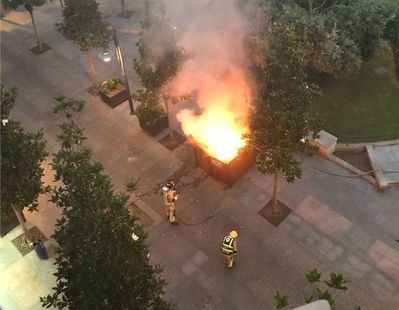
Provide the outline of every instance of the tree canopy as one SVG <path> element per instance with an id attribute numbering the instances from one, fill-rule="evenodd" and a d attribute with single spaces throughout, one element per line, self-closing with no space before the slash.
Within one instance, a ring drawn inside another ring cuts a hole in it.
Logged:
<path id="1" fill-rule="evenodd" d="M 25 9 L 31 12 L 32 11 L 34 6 L 43 6 L 41 5 L 45 4 L 45 0 L 1 0 L 2 3 L 5 9 L 15 9 L 19 6 L 22 5 L 26 8 Z"/>
<path id="2" fill-rule="evenodd" d="M 82 52 L 86 52 L 94 48 L 107 48 L 111 35 L 111 31 L 108 25 L 104 20 L 98 8 L 99 6 L 95 0 L 87 0 L 83 1 L 79 0 L 65 0 L 63 12 L 63 22 L 57 25 L 57 29 L 62 33 L 65 38 L 71 41 L 79 46 Z"/>
<path id="3" fill-rule="evenodd" d="M 57 268 L 57 282 L 53 293 L 41 299 L 43 306 L 48 307 L 54 306 L 59 309 L 169 309 L 170 307 L 162 298 L 164 282 L 159 276 L 160 270 L 158 266 L 152 266 L 149 262 L 146 234 L 141 226 L 125 207 L 128 197 L 125 193 L 115 193 L 109 177 L 103 173 L 103 166 L 92 158 L 92 152 L 81 143 L 85 138 L 82 131 L 73 120 L 73 112 L 81 109 L 81 103 L 64 97 L 58 97 L 57 112 L 68 110 L 68 121 L 61 125 L 61 132 L 58 136 L 61 146 L 60 150 L 54 155 L 53 166 L 56 182 L 62 181 L 52 189 L 51 199 L 62 211 L 62 217 L 57 221 L 54 237 L 59 246 L 56 262 Z M 132 238 L 133 232 L 138 238 Z"/>
<path id="4" fill-rule="evenodd" d="M 16 89 L 1 84 L 1 165 L 1 203 L 2 211 L 6 211 L 14 207 L 20 210 L 26 207 L 31 211 L 36 210 L 39 195 L 45 191 L 42 180 L 43 170 L 41 163 L 45 160 L 47 153 L 45 150 L 46 143 L 43 137 L 43 132 L 29 133 L 25 132 L 20 123 L 10 118 L 11 109 L 13 109 L 16 96 Z"/>
<path id="5" fill-rule="evenodd" d="M 287 0 L 283 1 L 274 1 L 273 19 L 291 26 L 299 40 L 303 42 L 305 49 L 305 56 L 308 60 L 307 65 L 310 70 L 337 76 L 359 71 L 362 61 L 373 56 L 382 39 L 386 39 L 391 42 L 389 34 L 396 35 L 395 20 L 395 0 L 384 0 L 380 1 L 366 0 L 341 1 L 335 0 L 300 0 L 294 1 Z"/>
<path id="6" fill-rule="evenodd" d="M 305 65 L 305 48 L 289 25 L 274 23 L 269 49 L 266 51 L 267 67 L 260 73 L 258 85 L 260 86 L 256 100 L 253 107 L 251 122 L 251 133 L 249 137 L 249 144 L 257 151 L 257 167 L 260 172 L 273 174 L 281 172 L 290 183 L 301 175 L 299 164 L 293 156 L 298 153 L 310 151 L 309 140 L 309 133 L 318 133 L 318 121 L 308 113 L 307 108 L 313 97 L 318 94 L 318 87 L 308 81 Z"/>

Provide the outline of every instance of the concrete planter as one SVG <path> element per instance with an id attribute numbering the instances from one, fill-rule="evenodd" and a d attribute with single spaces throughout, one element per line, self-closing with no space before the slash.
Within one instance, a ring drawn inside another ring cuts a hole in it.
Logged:
<path id="1" fill-rule="evenodd" d="M 122 88 L 124 89 L 119 90 L 115 90 L 111 92 L 107 93 L 104 92 L 100 89 L 99 91 L 102 101 L 111 107 L 114 108 L 121 103 L 127 100 L 128 100 L 129 96 L 130 95 L 125 87 Z"/>
<path id="2" fill-rule="evenodd" d="M 147 124 L 141 121 L 139 117 L 139 122 L 140 126 L 144 131 L 148 133 L 152 136 L 155 136 L 165 129 L 167 129 L 169 124 L 167 116 L 163 116 L 165 117 L 160 118 L 150 125 Z"/>

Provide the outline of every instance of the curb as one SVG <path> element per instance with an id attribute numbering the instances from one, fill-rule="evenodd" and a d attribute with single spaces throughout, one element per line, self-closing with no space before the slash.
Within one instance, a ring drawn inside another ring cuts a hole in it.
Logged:
<path id="1" fill-rule="evenodd" d="M 362 150 L 367 146 L 365 145 L 378 146 L 386 146 L 390 145 L 399 144 L 399 139 L 395 140 L 391 140 L 375 142 L 367 143 L 337 143 L 335 151 L 347 151 L 354 150 L 352 151 L 358 150 Z M 338 140 L 339 142 L 339 137 Z"/>
<path id="2" fill-rule="evenodd" d="M 345 161 L 334 155 L 333 155 L 326 156 L 322 156 L 329 160 L 349 171 L 351 173 L 357 175 L 361 178 L 365 180 L 378 189 L 381 189 L 378 185 L 377 180 L 373 177 L 367 174 L 363 171 L 353 166 Z"/>

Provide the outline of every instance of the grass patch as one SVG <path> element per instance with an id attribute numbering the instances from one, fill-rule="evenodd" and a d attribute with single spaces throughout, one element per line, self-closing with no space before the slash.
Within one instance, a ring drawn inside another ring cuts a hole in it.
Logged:
<path id="1" fill-rule="evenodd" d="M 383 137 L 394 137 L 399 138 L 399 83 L 395 78 L 393 58 L 391 50 L 386 46 L 382 46 L 374 57 L 364 63 L 359 73 L 337 79 L 328 79 L 321 81 L 320 85 L 324 95 L 317 99 L 312 105 L 312 109 L 318 113 L 324 122 L 323 130 L 324 129 L 339 137 L 350 136 L 354 136 L 352 140 L 361 142 L 367 140 L 379 140 Z"/>

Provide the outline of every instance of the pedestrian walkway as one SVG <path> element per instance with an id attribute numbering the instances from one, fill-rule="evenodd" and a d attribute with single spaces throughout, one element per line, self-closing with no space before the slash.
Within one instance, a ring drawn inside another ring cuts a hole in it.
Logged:
<path id="1" fill-rule="evenodd" d="M 192 150 L 186 143 L 172 152 L 141 131 L 136 117 L 130 115 L 127 103 L 112 109 L 84 90 L 90 86 L 85 57 L 72 43 L 66 41 L 55 29 L 54 24 L 60 20 L 61 12 L 58 2 L 51 2 L 35 11 L 39 35 L 53 48 L 40 56 L 31 55 L 29 42 L 33 42 L 28 15 L 20 12 L 11 13 L 2 22 L 2 81 L 20 88 L 13 117 L 22 121 L 27 130 L 44 129 L 50 152 L 57 151 L 56 135 L 61 118 L 50 111 L 54 96 L 61 94 L 86 101 L 86 108 L 77 118 L 87 137 L 87 143 L 112 179 L 116 190 L 121 190 L 131 177 L 140 177 L 139 187 L 132 200 L 139 199 L 137 204 L 152 220 L 148 228 L 151 260 L 164 266 L 164 276 L 168 282 L 166 297 L 180 309 L 272 309 L 274 305 L 273 295 L 278 289 L 288 294 L 293 305 L 303 304 L 303 292 L 308 289 L 304 275 L 307 270 L 317 268 L 327 275 L 331 272 L 344 272 L 352 281 L 348 293 L 337 294 L 338 309 L 347 309 L 349 305 L 361 305 L 363 309 L 394 309 L 399 302 L 398 245 L 394 240 L 399 238 L 399 188 L 390 188 L 382 194 L 363 180 L 332 176 L 313 169 L 347 175 L 345 170 L 317 156 L 303 160 L 303 177 L 292 184 L 280 180 L 278 198 L 294 211 L 277 229 L 257 213 L 271 197 L 272 177 L 259 174 L 254 167 L 231 188 L 208 177 L 200 170 L 195 169 Z M 0 303 L 5 309 L 39 309 L 38 297 L 50 291 L 53 254 L 48 261 L 35 261 L 33 252 L 24 257 L 18 256 L 7 237 L 0 239 L 1 274 Z M 171 227 L 164 218 L 162 197 L 153 189 L 169 177 L 180 174 L 185 185 L 176 206 L 177 218 L 182 222 L 194 224 L 202 221 L 223 206 L 218 213 L 202 224 Z M 29 225 L 36 225 L 50 238 L 58 211 L 42 197 L 38 213 L 27 214 Z M 226 270 L 220 252 L 220 239 L 233 228 L 239 231 L 237 265 L 231 270 Z M 138 39 L 134 32 L 119 35 L 133 89 L 136 85 L 130 60 L 137 56 L 135 43 Z M 138 27 L 138 19 L 118 20 L 115 16 L 121 9 L 111 1 L 103 0 L 100 7 L 111 22 L 129 29 Z M 95 65 L 101 79 L 118 72 L 117 63 L 104 64 L 96 60 Z M 25 279 L 14 275 L 18 270 L 26 270 Z M 50 170 L 46 168 L 46 183 L 51 181 Z M 134 1 L 135 8 L 139 16 L 141 6 Z M 19 227 L 12 234 L 20 234 Z"/>

